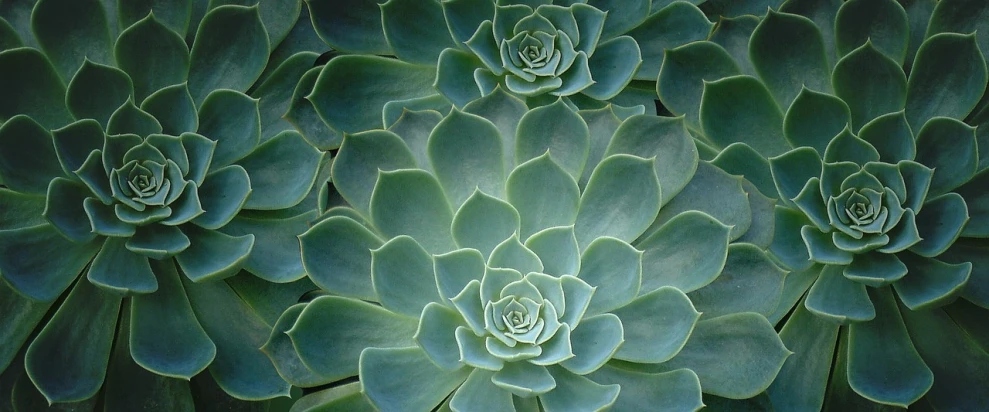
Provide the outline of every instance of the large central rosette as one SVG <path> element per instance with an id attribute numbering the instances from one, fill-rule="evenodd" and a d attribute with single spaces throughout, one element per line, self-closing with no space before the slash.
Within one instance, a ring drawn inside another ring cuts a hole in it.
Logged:
<path id="1" fill-rule="evenodd" d="M 788 353 L 761 314 L 774 310 L 778 292 L 732 301 L 723 297 L 747 281 L 781 285 L 784 274 L 755 244 L 728 245 L 729 239 L 742 237 L 748 228 L 767 229 L 754 220 L 741 180 L 700 162 L 682 120 L 626 113 L 621 119 L 611 107 L 574 113 L 562 100 L 533 110 L 501 89 L 446 116 L 433 111 L 407 111 L 387 130 L 372 130 L 345 137 L 332 169 L 335 203 L 301 239 L 303 261 L 312 280 L 329 294 L 289 308 L 279 319 L 264 349 L 285 379 L 301 387 L 322 386 L 357 376 L 360 381 L 312 394 L 299 403 L 353 409 L 367 401 L 383 411 L 428 411 L 442 404 L 458 411 L 536 410 L 561 411 L 608 408 L 632 410 L 662 403 L 673 409 L 693 410 L 701 406 L 701 391 L 732 398 L 748 398 L 764 390 Z M 689 206 L 714 196 L 722 207 L 710 210 L 732 226 Z M 715 355 L 715 345 L 747 347 L 728 360 Z M 718 278 L 723 269 L 735 275 Z"/>

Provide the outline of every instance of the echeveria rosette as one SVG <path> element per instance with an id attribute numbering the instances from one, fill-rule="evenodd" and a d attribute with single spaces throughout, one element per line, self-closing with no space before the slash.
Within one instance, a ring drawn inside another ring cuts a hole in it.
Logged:
<path id="1" fill-rule="evenodd" d="M 330 0 L 308 1 L 317 33 L 331 48 L 354 55 L 336 57 L 326 65 L 314 87 L 311 100 L 321 118 L 335 131 L 353 133 L 386 127 L 396 120 L 404 107 L 413 110 L 431 109 L 446 113 L 452 105 L 460 109 L 469 102 L 492 92 L 497 86 L 526 100 L 531 107 L 552 103 L 560 96 L 570 105 L 584 109 L 600 108 L 610 102 L 628 107 L 641 105 L 652 108 L 656 97 L 652 89 L 666 49 L 707 38 L 713 25 L 696 6 L 688 2 L 654 2 L 643 0 L 619 2 L 597 1 L 391 0 L 379 5 L 368 2 L 338 2 Z M 647 87 L 631 88 L 632 80 L 641 80 Z"/>
<path id="2" fill-rule="evenodd" d="M 617 115 L 612 107 L 574 112 L 562 100 L 531 110 L 519 99 L 497 88 L 492 93 L 444 116 L 434 111 L 407 111 L 388 129 L 346 135 L 332 168 L 334 189 L 344 201 L 321 216 L 321 221 L 301 236 L 303 261 L 313 282 L 331 294 L 289 308 L 275 326 L 264 349 L 285 379 L 301 387 L 316 387 L 358 376 L 360 381 L 317 392 L 301 399 L 298 405 L 357 408 L 367 399 L 380 410 L 430 410 L 441 404 L 456 410 L 543 410 L 650 409 L 694 410 L 702 406 L 701 393 L 744 399 L 764 391 L 788 354 L 764 316 L 775 310 L 785 275 L 755 244 L 728 242 L 766 229 L 764 221 L 755 221 L 742 180 L 700 161 L 682 120 L 643 115 Z M 741 282 L 776 286 L 772 288 L 741 288 Z M 732 357 L 721 356 L 723 347 L 735 347 Z M 690 207 L 696 203 L 709 208 L 702 212 Z"/>
<path id="3" fill-rule="evenodd" d="M 980 124 L 988 75 L 984 57 L 967 18 L 958 26 L 949 25 L 943 16 L 973 13 L 970 2 L 942 1 L 933 11 L 916 2 L 904 7 L 894 1 L 819 2 L 790 0 L 761 20 L 739 18 L 716 29 L 710 42 L 698 42 L 669 51 L 657 88 L 665 106 L 675 113 L 684 114 L 697 135 L 702 153 L 727 172 L 747 176 L 766 196 L 777 197 L 775 234 L 770 251 L 795 274 L 788 276 L 780 309 L 770 320 L 783 320 L 781 338 L 796 353 L 767 393 L 777 409 L 870 408 L 879 403 L 904 407 L 919 402 L 941 409 L 980 410 L 988 405 L 976 395 L 986 383 L 986 342 L 977 337 L 986 327 L 989 278 L 982 255 L 986 252 L 985 173 L 978 154 L 979 138 L 973 124 Z"/>
<path id="4" fill-rule="evenodd" d="M 0 90 L 6 97 L 0 109 L 0 201 L 5 209 L 0 220 L 0 298 L 7 313 L 0 322 L 4 344 L 0 352 L 0 366 L 19 381 L 0 398 L 19 400 L 18 408 L 34 409 L 29 400 L 67 403 L 80 401 L 133 406 L 128 399 L 143 398 L 180 408 L 192 399 L 188 380 L 209 368 L 211 374 L 193 381 L 198 393 L 226 393 L 240 399 L 257 400 L 286 395 L 289 388 L 259 350 L 282 308 L 294 303 L 308 286 L 296 238 L 316 215 L 308 195 L 324 157 L 282 118 L 297 81 L 315 62 L 316 52 L 294 52 L 309 20 L 294 28 L 301 2 L 285 2 L 275 15 L 269 6 L 214 5 L 197 19 L 190 18 L 190 3 L 124 4 L 107 14 L 99 1 L 44 1 L 3 5 L 4 48 L 0 55 Z M 30 11 L 30 25 L 14 17 Z M 275 49 L 287 36 L 293 45 Z"/>

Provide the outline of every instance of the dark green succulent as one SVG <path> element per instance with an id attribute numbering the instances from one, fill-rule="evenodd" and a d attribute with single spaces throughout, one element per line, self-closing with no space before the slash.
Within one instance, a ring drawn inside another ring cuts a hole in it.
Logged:
<path id="1" fill-rule="evenodd" d="M 985 162 L 979 155 L 987 109 L 984 93 L 989 76 L 983 51 L 989 22 L 976 18 L 989 10 L 985 4 L 963 1 L 926 2 L 789 0 L 763 18 L 744 16 L 723 20 L 709 40 L 670 50 L 658 79 L 658 95 L 673 113 L 684 114 L 698 137 L 698 146 L 723 170 L 746 176 L 767 196 L 778 198 L 772 253 L 795 274 L 788 277 L 783 302 L 771 321 L 782 321 L 781 338 L 796 353 L 767 393 L 777 410 L 870 409 L 877 403 L 897 406 L 926 405 L 938 410 L 983 410 L 989 406 L 980 389 L 989 383 L 989 342 L 982 336 L 989 318 L 989 271 L 984 257 L 989 250 Z"/>
<path id="2" fill-rule="evenodd" d="M 288 394 L 289 387 L 259 350 L 279 313 L 308 288 L 296 238 L 316 215 L 311 190 L 324 156 L 280 116 L 287 111 L 296 82 L 314 63 L 319 54 L 301 50 L 306 36 L 315 38 L 307 18 L 296 24 L 302 2 L 294 0 L 247 6 L 183 1 L 157 3 L 88 1 L 43 0 L 0 4 L 0 123 L 0 276 L 0 326 L 3 402 L 13 399 L 18 409 L 33 409 L 36 400 L 92 406 L 102 386 L 104 407 L 134 406 L 137 401 L 179 409 L 193 406 L 188 380 L 208 369 L 216 383 L 196 392 L 228 394 L 239 399 L 260 400 Z"/>

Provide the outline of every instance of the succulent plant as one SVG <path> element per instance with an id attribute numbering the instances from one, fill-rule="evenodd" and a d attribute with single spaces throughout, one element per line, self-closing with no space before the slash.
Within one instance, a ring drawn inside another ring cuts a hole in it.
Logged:
<path id="1" fill-rule="evenodd" d="M 874 408 L 876 403 L 905 407 L 919 402 L 938 410 L 980 410 L 989 407 L 979 389 L 987 384 L 987 341 L 979 337 L 987 326 L 989 279 L 983 256 L 986 251 L 985 164 L 978 155 L 983 132 L 971 126 L 985 123 L 987 72 L 983 51 L 985 22 L 962 14 L 980 15 L 988 6 L 961 1 L 911 2 L 850 0 L 846 2 L 789 0 L 760 20 L 752 16 L 724 20 L 707 42 L 697 42 L 669 51 L 658 79 L 658 93 L 667 109 L 685 116 L 706 156 L 727 172 L 746 176 L 766 196 L 778 198 L 772 253 L 782 264 L 796 272 L 788 277 L 780 310 L 769 319 L 782 322 L 781 338 L 795 353 L 768 392 L 775 408 L 784 410 L 851 409 Z"/>
<path id="2" fill-rule="evenodd" d="M 575 112 L 561 100 L 529 111 L 524 102 L 498 87 L 490 94 L 444 116 L 434 111 L 406 111 L 390 128 L 346 135 L 332 166 L 332 183 L 341 199 L 301 239 L 303 261 L 311 279 L 329 295 L 290 307 L 276 324 L 264 349 L 285 379 L 304 388 L 344 382 L 302 398 L 296 407 L 370 408 L 363 397 L 380 410 L 430 410 L 441 404 L 454 410 L 590 410 L 700 409 L 702 394 L 745 399 L 764 391 L 788 354 L 764 316 L 775 309 L 786 273 L 771 262 L 758 245 L 728 242 L 737 239 L 765 240 L 772 220 L 754 220 L 744 181 L 699 160 L 682 119 L 627 113 L 619 117 L 613 107 Z M 745 282 L 776 286 L 737 292 Z"/>
<path id="3" fill-rule="evenodd" d="M 331 0 L 310 0 L 313 22 L 319 36 L 335 50 L 356 55 L 337 57 L 326 66 L 315 85 L 312 104 L 331 129 L 348 134 L 387 127 L 397 119 L 403 109 L 449 111 L 452 104 L 458 108 L 493 91 L 496 86 L 526 100 L 530 107 L 553 103 L 560 96 L 573 107 L 596 109 L 611 101 L 625 106 L 654 105 L 653 99 L 627 87 L 634 80 L 654 82 L 663 58 L 664 49 L 707 38 L 713 25 L 693 3 L 639 0 L 619 2 L 601 1 L 388 0 L 379 5 L 372 2 L 338 2 Z M 372 56 L 389 54 L 397 59 Z"/>
<path id="4" fill-rule="evenodd" d="M 279 313 L 308 288 L 296 238 L 316 216 L 310 192 L 324 157 L 283 119 L 296 83 L 319 55 L 312 52 L 293 53 L 310 22 L 304 18 L 295 30 L 300 1 L 268 2 L 250 7 L 213 2 L 192 16 L 192 2 L 123 2 L 108 10 L 98 1 L 41 0 L 37 2 L 4 3 L 1 12 L 0 102 L 0 274 L 0 305 L 5 313 L 0 320 L 0 369 L 6 369 L 4 383 L 18 382 L 0 398 L 17 402 L 20 409 L 32 409 L 30 402 L 92 402 L 106 379 L 103 403 L 131 408 L 138 403 L 192 407 L 189 379 L 207 369 L 221 389 L 237 399 L 260 400 L 288 394 L 289 387 L 259 350 Z M 275 49 L 287 36 L 292 44 Z"/>

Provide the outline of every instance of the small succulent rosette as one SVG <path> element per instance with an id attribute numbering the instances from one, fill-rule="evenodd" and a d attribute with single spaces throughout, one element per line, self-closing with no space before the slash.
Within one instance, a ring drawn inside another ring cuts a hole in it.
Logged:
<path id="1" fill-rule="evenodd" d="M 330 60 L 316 84 L 313 103 L 325 122 L 337 132 L 350 133 L 387 127 L 397 119 L 404 107 L 448 112 L 452 104 L 458 108 L 493 91 L 496 86 L 526 100 L 530 107 L 554 103 L 560 96 L 573 107 L 596 109 L 610 102 L 626 106 L 654 107 L 653 85 L 664 57 L 664 50 L 708 37 L 713 25 L 693 3 L 638 0 L 619 2 L 458 0 L 390 0 L 379 5 L 372 2 L 338 2 L 334 0 L 313 0 L 308 3 L 318 35 L 334 50 L 355 54 Z M 643 84 L 630 86 L 634 79 Z"/>
<path id="2" fill-rule="evenodd" d="M 287 395 L 289 388 L 259 350 L 278 315 L 312 285 L 306 279 L 296 238 L 317 215 L 311 190 L 324 156 L 277 114 L 286 112 L 296 82 L 315 63 L 317 53 L 274 49 L 286 37 L 293 41 L 306 33 L 307 18 L 294 30 L 302 3 L 288 1 L 288 9 L 215 4 L 195 18 L 178 2 L 153 6 L 124 1 L 108 14 L 100 2 L 43 0 L 33 4 L 4 4 L 0 26 L 5 50 L 0 53 L 0 180 L 0 274 L 0 301 L 5 310 L 0 320 L 0 368 L 5 370 L 0 400 L 15 400 L 17 409 L 36 410 L 50 403 L 84 402 L 81 407 L 132 408 L 139 404 L 192 408 L 189 379 L 208 369 L 212 377 L 200 393 L 226 393 L 239 399 L 258 400 Z M 30 12 L 29 25 L 16 17 Z"/>
<path id="3" fill-rule="evenodd" d="M 767 393 L 777 410 L 871 409 L 878 403 L 903 407 L 922 403 L 939 410 L 982 410 L 989 407 L 981 393 L 989 378 L 989 342 L 979 337 L 989 324 L 989 266 L 985 266 L 989 220 L 982 205 L 988 200 L 986 161 L 979 157 L 979 144 L 989 111 L 983 96 L 989 76 L 983 52 L 985 22 L 970 18 L 989 7 L 948 1 L 930 5 L 854 0 L 842 3 L 789 1 L 760 20 L 752 16 L 724 20 L 708 42 L 696 42 L 670 51 L 659 77 L 658 93 L 671 112 L 684 115 L 699 137 L 698 146 L 723 170 L 748 177 L 766 196 L 778 198 L 772 253 L 795 274 L 788 277 L 780 310 L 769 319 L 781 322 L 783 342 L 795 353 Z"/>
<path id="4" fill-rule="evenodd" d="M 765 390 L 789 354 L 765 317 L 776 309 L 785 275 L 756 244 L 729 241 L 765 239 L 771 219 L 755 222 L 743 180 L 700 161 L 681 119 L 627 113 L 620 118 L 612 108 L 575 112 L 561 101 L 531 110 L 501 88 L 445 116 L 433 111 L 407 111 L 388 129 L 347 135 L 331 167 L 338 202 L 301 239 L 303 261 L 312 280 L 329 294 L 287 309 L 264 348 L 286 380 L 303 388 L 342 383 L 300 399 L 297 407 L 428 411 L 440 405 L 459 411 L 614 410 L 695 410 L 703 406 L 702 392 L 714 397 L 749 398 Z M 743 283 L 768 286 L 739 291 Z M 709 209 L 700 212 L 690 206 L 707 203 Z"/>

